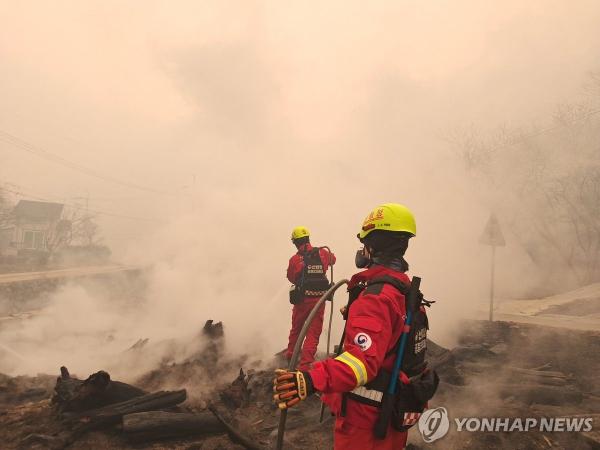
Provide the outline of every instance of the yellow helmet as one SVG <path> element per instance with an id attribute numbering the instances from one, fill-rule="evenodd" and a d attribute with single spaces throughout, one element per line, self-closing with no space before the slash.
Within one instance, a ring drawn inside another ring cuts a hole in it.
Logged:
<path id="1" fill-rule="evenodd" d="M 294 228 L 291 235 L 291 239 L 294 240 L 310 236 L 310 233 L 308 229 L 304 226 L 299 226 Z"/>
<path id="2" fill-rule="evenodd" d="M 358 236 L 361 240 L 373 230 L 379 230 L 401 232 L 407 232 L 415 236 L 416 234 L 416 225 L 414 217 L 411 211 L 406 207 L 396 203 L 387 203 L 379 206 L 372 210 L 363 222 L 361 230 Z"/>

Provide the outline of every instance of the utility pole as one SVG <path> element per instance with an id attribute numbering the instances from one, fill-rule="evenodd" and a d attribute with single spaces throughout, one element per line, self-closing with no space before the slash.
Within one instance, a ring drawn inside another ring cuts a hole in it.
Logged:
<path id="1" fill-rule="evenodd" d="M 489 321 L 492 322 L 493 320 L 493 312 L 494 294 L 495 272 L 495 255 L 496 245 L 492 245 L 492 252 L 491 269 L 490 292 L 490 298 L 489 317 Z"/>

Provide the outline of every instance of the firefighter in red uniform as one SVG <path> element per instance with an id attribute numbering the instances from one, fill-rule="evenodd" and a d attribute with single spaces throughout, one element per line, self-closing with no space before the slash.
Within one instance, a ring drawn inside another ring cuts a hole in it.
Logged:
<path id="1" fill-rule="evenodd" d="M 366 218 L 358 236 L 364 247 L 357 255 L 357 266 L 367 269 L 353 276 L 348 287 L 350 297 L 345 332 L 343 352 L 336 357 L 317 362 L 310 371 L 292 371 L 278 369 L 274 380 L 275 402 L 283 409 L 294 406 L 315 391 L 322 392 L 322 399 L 335 414 L 334 449 L 339 450 L 396 450 L 405 448 L 408 428 L 417 421 L 419 414 L 399 412 L 391 421 L 384 439 L 376 439 L 373 432 L 380 410 L 383 393 L 387 387 L 396 355 L 397 344 L 405 326 L 406 313 L 405 300 L 406 286 L 410 286 L 410 278 L 404 273 L 409 269 L 404 257 L 410 238 L 416 235 L 416 225 L 412 213 L 405 206 L 389 203 L 375 208 Z M 414 317 L 400 376 L 401 386 L 408 385 L 428 372 L 425 359 L 427 320 L 423 306 L 419 306 L 418 314 Z M 437 378 L 433 390 L 428 386 L 430 399 L 437 386 Z M 401 390 L 394 399 L 401 399 Z"/>
<path id="2" fill-rule="evenodd" d="M 292 355 L 298 336 L 308 315 L 321 296 L 326 292 L 330 285 L 327 275 L 328 266 L 335 264 L 336 259 L 334 254 L 329 252 L 327 248 L 315 248 L 311 246 L 309 230 L 303 226 L 298 226 L 292 232 L 291 238 L 298 251 L 290 258 L 287 271 L 287 278 L 293 285 L 290 291 L 290 301 L 293 305 L 292 316 L 292 325 L 289 336 L 288 345 L 285 356 L 289 360 Z M 324 304 L 312 322 L 307 334 L 303 345 L 299 367 L 302 370 L 307 370 L 313 362 L 322 329 L 324 314 Z"/>

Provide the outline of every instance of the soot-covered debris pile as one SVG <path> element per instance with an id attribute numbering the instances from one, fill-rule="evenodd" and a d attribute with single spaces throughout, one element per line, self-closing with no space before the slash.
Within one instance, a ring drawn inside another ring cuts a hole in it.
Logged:
<path id="1" fill-rule="evenodd" d="M 600 366 L 600 333 L 505 322 L 465 322 L 458 346 L 449 351 L 439 348 L 429 347 L 441 378 L 440 388 L 431 405 L 447 408 L 451 422 L 458 418 L 515 418 L 530 419 L 553 418 L 573 418 L 594 417 L 597 424 L 600 418 L 600 380 L 597 376 Z M 535 428 L 526 432 L 452 432 L 456 427 L 451 426 L 449 435 L 427 447 L 436 449 L 461 448 L 484 448 L 529 449 L 570 448 L 587 449 L 600 448 L 599 436 L 591 432 L 542 432 Z M 412 435 L 416 443 L 421 436 Z"/>
<path id="2" fill-rule="evenodd" d="M 201 334 L 203 345 L 191 356 L 177 363 L 166 359 L 155 369 L 127 383 L 113 380 L 108 372 L 101 370 L 82 380 L 72 375 L 63 367 L 59 376 L 15 377 L 0 376 L 0 439 L 4 448 L 75 449 L 152 449 L 167 448 L 193 450 L 240 449 L 262 449 L 273 448 L 277 430 L 279 412 L 272 402 L 272 371 L 282 361 L 257 361 L 247 357 L 230 358 L 223 353 L 224 330 L 222 324 L 208 321 Z M 449 412 L 451 419 L 465 417 L 549 417 L 600 416 L 600 383 L 597 374 L 600 369 L 600 334 L 503 322 L 467 322 L 457 347 L 449 350 L 429 341 L 430 363 L 439 372 L 442 382 L 431 407 L 444 406 Z M 594 433 L 502 432 L 457 432 L 451 428 L 451 433 L 426 448 L 449 449 L 532 449 L 565 448 L 592 449 L 600 446 Z M 328 413 L 320 423 L 320 402 L 318 396 L 312 396 L 300 406 L 289 411 L 285 439 L 285 449 L 332 449 L 332 418 Z M 414 428 L 409 437 L 410 449 L 425 448 L 419 432 Z M 152 344 L 142 339 L 127 352 L 138 352 Z"/>
<path id="3" fill-rule="evenodd" d="M 220 385 L 214 382 L 216 371 L 226 372 L 234 362 L 222 356 L 223 324 L 207 321 L 201 333 L 202 344 L 197 352 L 177 364 L 165 358 L 158 368 L 140 377 L 131 384 L 112 379 L 108 372 L 101 370 L 84 379 L 71 375 L 66 367 L 61 367 L 59 378 L 47 376 L 13 378 L 5 376 L 0 377 L 1 408 L 0 413 L 0 440 L 5 448 L 75 449 L 106 448 L 158 448 L 166 442 L 169 448 L 207 448 L 245 448 L 262 449 L 261 445 L 242 435 L 228 420 L 228 404 L 232 408 L 243 405 L 232 402 L 221 402 L 219 392 Z M 147 339 L 141 339 L 128 351 L 138 351 L 149 343 Z M 180 380 L 182 388 L 173 390 L 161 390 L 161 385 L 171 385 Z M 190 386 L 198 395 L 189 399 L 185 386 Z M 241 358 L 234 363 L 237 368 L 249 359 Z M 235 389 L 225 389 L 235 400 Z M 202 385 L 202 392 L 195 390 L 198 384 Z M 232 386 L 241 384 L 235 380 Z M 241 371 L 242 379 L 247 376 Z"/>

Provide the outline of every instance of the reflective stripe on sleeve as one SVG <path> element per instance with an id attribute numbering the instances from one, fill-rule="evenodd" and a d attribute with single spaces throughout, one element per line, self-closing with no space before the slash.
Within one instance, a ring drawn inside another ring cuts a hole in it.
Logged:
<path id="1" fill-rule="evenodd" d="M 356 378 L 357 382 L 357 386 L 361 386 L 367 383 L 367 373 L 366 368 L 362 361 L 350 353 L 349 352 L 345 352 L 336 357 L 335 359 L 345 364 L 351 368 Z"/>

